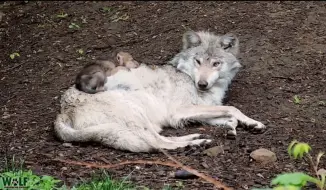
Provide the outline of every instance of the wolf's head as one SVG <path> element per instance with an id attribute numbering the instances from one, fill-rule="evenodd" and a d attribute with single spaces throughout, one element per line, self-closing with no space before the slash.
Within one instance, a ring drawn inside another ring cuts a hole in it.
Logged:
<path id="1" fill-rule="evenodd" d="M 198 32 L 188 31 L 183 36 L 183 50 L 170 61 L 171 64 L 177 67 L 177 69 L 189 75 L 193 79 L 198 90 L 203 91 L 207 91 L 212 87 L 221 79 L 225 79 L 229 83 L 233 78 L 238 71 L 241 65 L 237 59 L 237 57 L 239 50 L 239 43 L 238 39 L 235 35 L 231 34 L 227 34 L 222 36 L 218 36 L 208 32 Z"/>

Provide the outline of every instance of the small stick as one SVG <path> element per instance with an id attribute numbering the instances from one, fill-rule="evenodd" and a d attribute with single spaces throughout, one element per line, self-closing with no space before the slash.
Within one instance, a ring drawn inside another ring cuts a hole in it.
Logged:
<path id="1" fill-rule="evenodd" d="M 159 150 L 164 154 L 171 160 L 175 162 L 178 166 L 191 173 L 215 185 L 215 186 L 224 190 L 233 190 L 233 189 L 226 186 L 220 182 L 213 178 L 209 176 L 207 176 L 203 174 L 198 172 L 198 171 L 186 166 L 185 166 L 181 163 L 175 159 L 164 150 L 162 149 Z"/>

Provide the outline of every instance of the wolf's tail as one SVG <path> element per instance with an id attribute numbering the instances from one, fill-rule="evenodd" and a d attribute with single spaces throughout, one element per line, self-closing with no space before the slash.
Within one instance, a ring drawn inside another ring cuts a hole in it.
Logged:
<path id="1" fill-rule="evenodd" d="M 54 124 L 54 129 L 57 136 L 57 137 L 63 141 L 68 142 L 78 141 L 79 142 L 85 142 L 95 140 L 99 135 L 97 134 L 101 134 L 105 129 L 105 126 L 102 125 L 96 128 L 92 127 L 84 129 L 77 130 L 73 128 L 72 127 L 72 122 L 70 118 L 67 114 L 59 114 L 56 119 L 56 120 Z"/>

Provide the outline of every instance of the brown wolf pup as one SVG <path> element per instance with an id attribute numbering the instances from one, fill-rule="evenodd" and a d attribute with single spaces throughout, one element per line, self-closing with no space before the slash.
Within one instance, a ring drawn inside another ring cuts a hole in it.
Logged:
<path id="1" fill-rule="evenodd" d="M 81 91 L 91 94 L 94 94 L 98 92 L 105 91 L 104 85 L 107 81 L 107 77 L 113 75 L 119 71 L 120 70 L 130 70 L 131 68 L 135 68 L 139 67 L 140 64 L 135 60 L 133 58 L 129 53 L 125 52 L 119 52 L 116 56 L 118 63 L 117 65 L 113 62 L 106 60 L 98 60 L 94 63 L 87 64 L 78 74 L 76 77 L 75 84 L 76 88 Z"/>

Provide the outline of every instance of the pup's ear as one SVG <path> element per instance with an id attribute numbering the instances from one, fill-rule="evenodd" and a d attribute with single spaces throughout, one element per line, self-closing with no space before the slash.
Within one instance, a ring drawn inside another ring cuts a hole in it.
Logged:
<path id="1" fill-rule="evenodd" d="M 116 56 L 118 63 L 118 65 L 123 66 L 124 64 L 124 58 L 119 52 Z"/>
<path id="2" fill-rule="evenodd" d="M 184 33 L 182 41 L 183 41 L 183 50 L 200 45 L 201 41 L 200 37 L 199 36 L 196 32 L 192 31 L 186 31 L 188 32 Z"/>
<path id="3" fill-rule="evenodd" d="M 233 34 L 229 33 L 231 34 L 226 34 L 222 36 L 221 35 L 220 43 L 221 47 L 225 50 L 231 53 L 235 56 L 237 57 L 239 53 L 239 41 L 237 37 Z"/>
<path id="4" fill-rule="evenodd" d="M 91 75 L 82 75 L 81 78 L 81 80 L 87 80 L 87 81 L 92 79 L 94 77 Z"/>

